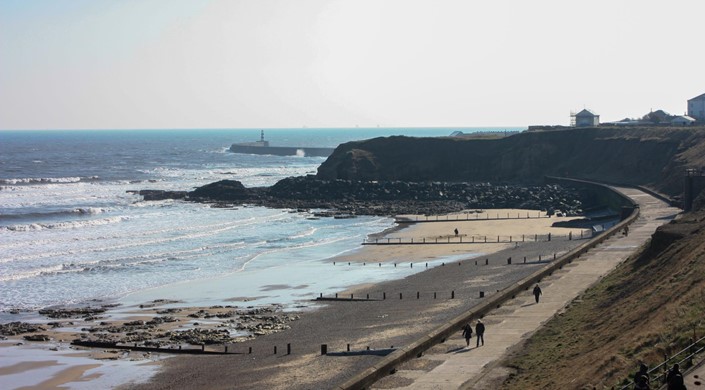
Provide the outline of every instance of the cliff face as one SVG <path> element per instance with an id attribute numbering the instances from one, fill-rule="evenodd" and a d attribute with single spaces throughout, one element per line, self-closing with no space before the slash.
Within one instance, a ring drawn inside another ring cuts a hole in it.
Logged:
<path id="1" fill-rule="evenodd" d="M 646 185 L 673 196 L 682 191 L 683 171 L 686 167 L 700 167 L 705 161 L 705 127 L 687 128 L 640 127 L 636 128 L 581 128 L 547 131 L 526 132 L 505 138 L 487 139 L 388 137 L 343 144 L 319 167 L 317 177 L 322 179 L 429 181 L 478 181 L 532 183 L 540 182 L 544 176 L 562 176 L 635 185 Z"/>

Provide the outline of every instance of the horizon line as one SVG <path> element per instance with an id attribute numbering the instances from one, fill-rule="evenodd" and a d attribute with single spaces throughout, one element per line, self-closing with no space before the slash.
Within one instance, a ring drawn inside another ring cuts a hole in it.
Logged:
<path id="1" fill-rule="evenodd" d="M 528 126 L 375 126 L 369 127 L 365 126 L 343 127 L 339 126 L 329 127 L 266 127 L 237 127 L 229 128 L 225 127 L 191 128 L 182 127 L 174 128 L 54 128 L 10 129 L 0 129 L 0 131 L 176 131 L 199 130 L 273 130 L 346 130 L 362 129 L 366 130 L 379 129 L 528 129 Z"/>

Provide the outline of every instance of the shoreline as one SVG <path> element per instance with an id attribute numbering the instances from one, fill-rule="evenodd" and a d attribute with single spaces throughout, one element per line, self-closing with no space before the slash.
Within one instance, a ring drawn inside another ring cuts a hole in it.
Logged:
<path id="1" fill-rule="evenodd" d="M 440 273 L 445 266 L 445 262 L 459 261 L 465 263 L 469 263 L 469 259 L 483 255 L 491 256 L 495 258 L 501 253 L 517 249 L 520 245 L 516 242 L 514 246 L 505 244 L 481 244 L 486 252 L 468 252 L 464 244 L 451 249 L 446 246 L 430 245 L 420 251 L 415 247 L 412 253 L 400 246 L 395 248 L 383 247 L 371 248 L 366 246 L 321 262 L 330 265 L 331 262 L 347 262 L 359 264 L 363 258 L 375 257 L 380 263 L 377 269 L 393 269 L 387 264 L 403 257 L 412 263 L 422 261 L 431 263 L 431 268 L 418 266 L 415 272 L 406 271 L 406 275 L 394 278 L 386 277 L 381 280 L 375 280 L 338 286 L 336 292 L 343 294 L 361 294 L 365 291 L 377 293 L 389 286 L 394 286 L 398 289 L 412 285 L 421 286 L 410 279 L 430 279 L 429 273 Z M 447 223 L 458 224 L 457 220 L 430 224 L 402 224 L 396 223 L 393 227 L 386 229 L 382 232 L 370 235 L 369 237 L 425 235 L 441 233 L 448 230 Z M 314 301 L 302 306 L 295 305 L 289 310 L 280 310 L 281 313 L 294 313 L 301 314 L 301 319 L 293 320 L 286 325 L 294 329 L 311 327 L 309 318 L 325 317 L 327 312 L 331 310 L 337 303 L 332 304 L 328 302 L 323 303 Z M 152 308 L 154 312 L 136 310 L 136 307 L 124 306 L 108 310 L 110 315 L 115 316 L 121 313 L 125 322 L 132 321 L 148 321 L 161 308 L 178 307 L 182 302 L 155 302 Z M 226 298 L 221 296 L 221 303 L 226 305 L 218 308 L 210 307 L 196 307 L 192 306 L 184 309 L 183 317 L 201 311 L 208 313 L 220 310 L 234 310 L 243 309 L 238 305 L 229 307 L 228 304 L 249 303 L 257 300 L 258 293 L 254 292 L 248 296 L 240 296 L 236 298 L 242 302 L 236 302 L 234 297 Z M 269 343 L 265 339 L 280 338 L 279 333 L 300 333 L 300 330 L 280 329 L 278 333 L 252 339 L 242 340 L 256 348 L 260 345 Z M 259 291 L 285 291 L 295 292 L 298 286 L 271 284 L 263 286 Z M 172 372 L 171 365 L 174 360 L 189 360 L 194 358 L 178 357 L 173 357 L 166 360 L 162 360 L 157 364 L 165 366 L 157 372 L 156 377 L 167 371 Z M 213 329 L 218 328 L 218 321 L 205 317 L 199 317 L 197 321 L 191 318 L 191 323 L 196 322 L 202 327 Z M 490 229 L 487 221 L 483 221 L 477 226 L 483 226 L 488 232 L 495 228 L 507 229 L 500 224 Z M 455 302 L 444 301 L 440 307 L 456 307 L 459 300 Z M 522 243 L 521 247 L 530 246 L 541 247 L 545 243 Z M 189 288 L 190 282 L 179 284 L 182 296 L 185 288 Z M 527 220 L 531 222 L 554 222 L 559 219 Z M 478 280 L 488 286 L 493 284 L 488 276 L 485 280 Z M 349 272 L 354 266 L 345 266 L 344 272 Z M 177 324 L 189 326 L 183 320 L 179 320 Z M 150 382 L 141 386 L 152 388 Z M 463 230 L 470 232 L 469 228 L 463 226 Z M 369 335 L 360 337 L 362 339 L 369 339 Z M 426 282 L 420 285 L 425 287 L 430 283 Z M 446 295 L 449 291 L 437 291 Z M 550 228 L 565 231 L 565 228 Z M 246 343 L 236 343 L 233 347 Z M 403 335 L 398 335 L 391 338 L 403 337 Z M 536 264 L 526 268 L 535 268 Z M 339 271 L 327 271 L 339 274 Z M 125 315 L 132 311 L 132 316 Z M 394 328 L 393 324 L 385 327 Z M 388 331 L 393 334 L 400 332 Z M 230 356 L 225 356 L 221 358 L 230 358 Z M 418 272 L 420 269 L 427 272 Z M 139 309 L 148 309 L 146 306 Z M 406 296 L 412 296 L 412 292 Z M 144 302 L 144 306 L 150 302 Z M 454 259 L 444 261 L 443 259 Z M 433 308 L 432 312 L 438 310 Z M 397 342 L 396 345 L 403 345 Z M 401 272 L 403 267 L 399 267 Z M 176 313 L 171 313 L 176 317 Z M 357 360 L 367 360 L 363 358 Z M 431 293 L 427 291 L 423 293 Z M 326 333 L 323 329 L 322 333 Z"/>

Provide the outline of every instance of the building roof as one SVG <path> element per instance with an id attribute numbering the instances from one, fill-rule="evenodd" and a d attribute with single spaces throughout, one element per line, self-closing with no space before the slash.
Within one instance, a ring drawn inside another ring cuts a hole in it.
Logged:
<path id="1" fill-rule="evenodd" d="M 688 100 L 690 103 L 690 101 L 701 100 L 705 100 L 705 93 L 703 94 L 702 94 L 698 96 Z"/>
<path id="2" fill-rule="evenodd" d="M 672 119 L 672 121 L 681 121 L 694 122 L 697 120 L 687 115 L 680 115 L 682 116 L 677 116 Z"/>
<path id="3" fill-rule="evenodd" d="M 583 110 L 577 113 L 575 117 L 580 116 L 599 116 L 599 115 L 592 111 L 588 109 L 583 109 Z"/>

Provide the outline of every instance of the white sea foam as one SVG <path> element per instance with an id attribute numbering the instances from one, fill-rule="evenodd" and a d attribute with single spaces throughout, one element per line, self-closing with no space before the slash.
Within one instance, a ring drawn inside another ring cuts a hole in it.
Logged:
<path id="1" fill-rule="evenodd" d="M 22 225 L 16 225 L 0 227 L 0 230 L 4 230 L 16 232 L 22 232 L 47 229 L 75 229 L 124 222 L 123 221 L 130 219 L 124 215 L 119 217 L 112 217 L 100 219 L 77 221 L 71 221 L 52 223 L 37 223 Z"/>
<path id="2" fill-rule="evenodd" d="M 100 178 L 97 176 L 93 176 L 89 177 L 57 177 L 35 178 L 20 178 L 0 179 L 0 184 L 16 185 L 17 184 L 35 184 L 58 183 L 76 183 L 82 181 L 90 181 L 97 180 Z"/>

